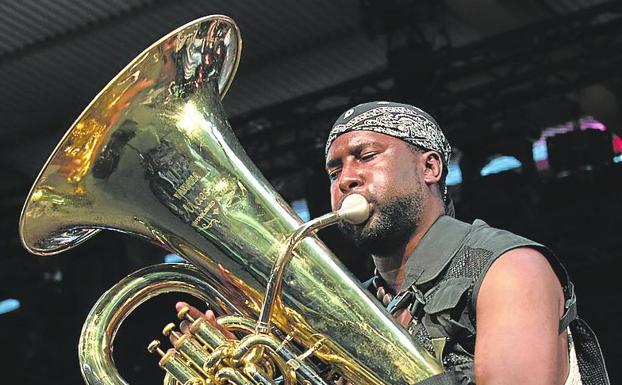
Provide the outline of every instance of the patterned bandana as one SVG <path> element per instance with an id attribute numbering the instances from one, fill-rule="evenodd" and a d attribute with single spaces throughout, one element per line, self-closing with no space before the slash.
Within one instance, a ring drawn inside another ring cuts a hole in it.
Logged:
<path id="1" fill-rule="evenodd" d="M 380 101 L 360 104 L 348 110 L 338 118 L 331 130 L 325 148 L 326 156 L 330 147 L 337 137 L 347 132 L 359 130 L 371 131 L 388 135 L 397 138 L 424 149 L 438 152 L 441 156 L 446 167 L 449 163 L 451 152 L 451 147 L 437 123 L 429 114 L 418 108 L 410 105 L 391 102 Z"/>

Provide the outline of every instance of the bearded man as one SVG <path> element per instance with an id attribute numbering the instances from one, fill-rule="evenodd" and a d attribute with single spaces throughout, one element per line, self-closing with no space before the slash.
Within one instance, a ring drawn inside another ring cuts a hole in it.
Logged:
<path id="1" fill-rule="evenodd" d="M 453 218 L 453 207 L 445 185 L 451 147 L 434 119 L 422 110 L 409 105 L 387 102 L 374 102 L 358 105 L 342 114 L 332 128 L 326 146 L 326 169 L 331 181 L 331 202 L 333 210 L 339 208 L 344 198 L 353 193 L 364 195 L 372 205 L 369 219 L 361 225 L 341 224 L 340 228 L 362 249 L 372 254 L 377 273 L 366 285 L 419 343 L 442 362 L 445 372 L 420 384 L 610 384 L 597 340 L 585 322 L 577 317 L 573 287 L 564 268 L 549 249 L 544 246 L 506 231 L 492 228 L 480 220 L 467 224 Z"/>

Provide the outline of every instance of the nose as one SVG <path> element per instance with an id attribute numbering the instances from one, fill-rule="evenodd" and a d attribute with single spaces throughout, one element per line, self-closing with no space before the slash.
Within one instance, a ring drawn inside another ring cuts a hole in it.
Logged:
<path id="1" fill-rule="evenodd" d="M 342 193 L 347 193 L 358 187 L 362 186 L 363 182 L 360 172 L 354 167 L 346 167 L 345 164 L 340 174 L 339 183 L 339 187 Z"/>

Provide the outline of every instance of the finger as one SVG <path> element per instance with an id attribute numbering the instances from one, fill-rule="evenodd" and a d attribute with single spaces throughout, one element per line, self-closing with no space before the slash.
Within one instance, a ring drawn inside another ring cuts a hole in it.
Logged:
<path id="1" fill-rule="evenodd" d="M 182 333 L 188 333 L 190 329 L 190 322 L 185 320 L 180 323 L 180 329 Z"/>
<path id="2" fill-rule="evenodd" d="M 189 308 L 188 314 L 194 319 L 202 318 L 206 319 L 209 323 L 218 329 L 226 338 L 231 339 L 236 339 L 235 335 L 224 327 L 218 324 L 215 313 L 211 310 L 207 310 L 203 313 L 194 307 L 184 302 L 181 301 L 176 303 L 176 310 L 179 311 L 185 307 Z M 182 321 L 180 324 L 180 330 L 184 333 L 188 333 L 190 324 L 188 321 Z"/>
<path id="3" fill-rule="evenodd" d="M 177 301 L 175 305 L 176 311 L 178 311 L 178 312 L 183 308 L 187 306 L 190 306 L 185 302 L 181 301 Z"/>
<path id="4" fill-rule="evenodd" d="M 207 311 L 206 309 L 204 316 L 210 323 L 215 324 L 216 322 L 216 318 L 215 314 L 212 310 L 208 309 Z"/>
<path id="5" fill-rule="evenodd" d="M 175 345 L 176 341 L 177 341 L 177 337 L 173 334 L 172 333 L 169 335 L 169 339 L 172 344 Z"/>
<path id="6" fill-rule="evenodd" d="M 226 338 L 231 339 L 236 339 L 236 336 L 225 327 L 219 324 L 217 321 L 215 313 L 211 310 L 207 310 L 205 313 L 205 318 L 214 326 L 218 328 L 218 329 Z"/>
<path id="7" fill-rule="evenodd" d="M 189 308 L 189 312 L 188 313 L 193 319 L 197 319 L 201 317 L 203 317 L 203 313 L 201 311 L 185 302 L 180 301 L 176 303 L 176 311 L 181 311 L 184 307 L 188 307 Z"/>

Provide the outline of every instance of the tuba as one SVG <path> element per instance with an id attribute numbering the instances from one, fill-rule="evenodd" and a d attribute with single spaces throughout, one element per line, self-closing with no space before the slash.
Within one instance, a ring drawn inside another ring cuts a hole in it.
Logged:
<path id="1" fill-rule="evenodd" d="M 34 254 L 53 255 L 78 245 L 102 230 L 116 230 L 148 240 L 184 257 L 191 264 L 165 264 L 148 267 L 126 277 L 105 293 L 87 316 L 78 345 L 82 375 L 88 385 L 126 385 L 113 364 L 112 350 L 115 334 L 126 316 L 143 302 L 163 292 L 187 292 L 203 300 L 219 314 L 218 325 L 236 334 L 237 339 L 225 338 L 218 328 L 203 319 L 192 319 L 185 308 L 177 316 L 192 322 L 189 332 L 181 334 L 172 323 L 164 329 L 164 335 L 174 334 L 174 347 L 164 352 L 155 340 L 148 349 L 161 355 L 160 366 L 166 370 L 165 383 L 197 384 L 273 385 L 279 376 L 285 384 L 326 385 L 331 375 L 340 374 L 357 384 L 413 384 L 441 371 L 441 366 L 423 349 L 414 345 L 411 339 L 341 265 L 334 256 L 312 233 L 339 220 L 363 221 L 367 202 L 359 202 L 303 224 L 247 157 L 226 120 L 220 101 L 229 87 L 238 66 L 242 42 L 236 24 L 226 16 L 205 16 L 173 31 L 146 49 L 119 73 L 85 109 L 59 143 L 33 184 L 20 218 L 20 237 L 25 247 Z"/>

